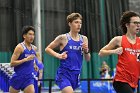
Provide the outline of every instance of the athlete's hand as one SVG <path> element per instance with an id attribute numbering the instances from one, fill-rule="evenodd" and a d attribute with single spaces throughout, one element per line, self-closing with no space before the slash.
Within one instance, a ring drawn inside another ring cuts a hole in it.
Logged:
<path id="1" fill-rule="evenodd" d="M 26 59 L 25 57 L 26 61 L 28 61 L 33 60 L 35 56 L 33 55 L 29 55 Z"/>
<path id="2" fill-rule="evenodd" d="M 86 43 L 82 43 L 82 48 L 85 53 L 87 53 L 89 51 L 88 44 Z"/>
<path id="3" fill-rule="evenodd" d="M 62 59 L 66 59 L 67 57 L 67 51 L 66 51 L 62 53 L 57 55 L 57 58 Z"/>
<path id="4" fill-rule="evenodd" d="M 123 53 L 123 49 L 124 48 L 120 47 L 114 50 L 114 54 L 122 55 L 121 54 Z"/>
<path id="5" fill-rule="evenodd" d="M 39 80 L 38 83 L 38 87 L 39 87 L 41 82 Z"/>
<path id="6" fill-rule="evenodd" d="M 39 67 L 34 63 L 34 68 L 37 73 L 39 71 Z"/>

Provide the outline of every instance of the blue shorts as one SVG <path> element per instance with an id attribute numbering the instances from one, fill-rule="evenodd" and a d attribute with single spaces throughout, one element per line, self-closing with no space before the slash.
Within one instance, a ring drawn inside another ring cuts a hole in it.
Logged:
<path id="1" fill-rule="evenodd" d="M 79 80 L 80 75 L 79 72 L 81 71 L 76 72 L 78 71 L 72 71 L 63 69 L 62 71 L 62 69 L 58 69 L 56 77 L 56 83 L 59 87 L 61 90 L 68 86 L 71 86 L 73 89 L 74 90 L 79 87 L 80 83 L 80 78 Z"/>
<path id="2" fill-rule="evenodd" d="M 10 87 L 11 85 L 14 89 L 19 90 L 23 90 L 28 86 L 32 84 L 34 84 L 34 79 L 32 74 L 24 75 L 19 75 L 21 76 L 14 74 L 12 78 L 11 78 L 9 82 L 10 82 Z"/>

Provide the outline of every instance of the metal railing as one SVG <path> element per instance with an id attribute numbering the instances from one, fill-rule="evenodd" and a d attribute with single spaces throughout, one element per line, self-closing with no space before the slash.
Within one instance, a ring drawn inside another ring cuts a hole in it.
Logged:
<path id="1" fill-rule="evenodd" d="M 90 93 L 91 93 L 90 89 L 91 91 L 90 87 L 91 88 L 90 82 L 93 81 L 113 81 L 113 79 L 93 79 L 89 78 L 87 79 L 80 79 L 80 81 L 87 81 L 87 88 L 88 88 L 87 92 Z M 49 93 L 52 93 L 52 82 L 56 81 L 53 79 L 42 79 L 38 81 L 48 81 L 49 83 Z M 137 93 L 139 93 L 140 89 L 139 91 L 139 85 L 138 83 Z"/>
<path id="2" fill-rule="evenodd" d="M 1 88 L 5 90 L 5 92 L 8 91 L 9 87 L 8 79 L 10 78 L 13 73 L 13 69 L 11 68 L 9 68 L 9 64 L 3 64 L 5 65 L 0 64 L 0 69 L 1 67 L 0 72 L 0 77 L 3 76 L 1 77 L 6 78 L 4 79 L 0 78 L 1 83 L 2 83 L 3 80 L 3 83 L 8 83 L 4 85 L 1 84 L 0 87 L 1 90 Z M 93 81 L 113 81 L 113 79 L 94 79 L 88 78 L 86 79 L 79 79 L 82 81 L 87 81 L 87 89 L 88 93 L 92 92 L 91 91 L 90 92 L 91 88 L 90 82 Z M 38 81 L 45 81 L 43 82 L 48 81 L 49 82 L 49 86 L 47 87 L 49 87 L 48 91 L 50 92 L 48 93 L 52 93 L 52 84 L 54 81 L 54 79 L 42 79 Z M 140 90 L 139 85 L 140 83 L 138 83 L 137 93 L 139 93 L 140 92 L 139 88 Z"/>

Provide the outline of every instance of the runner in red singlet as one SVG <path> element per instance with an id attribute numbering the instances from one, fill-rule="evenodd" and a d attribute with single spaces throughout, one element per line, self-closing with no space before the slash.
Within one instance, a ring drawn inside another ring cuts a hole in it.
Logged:
<path id="1" fill-rule="evenodd" d="M 100 56 L 104 56 L 112 54 L 118 54 L 118 62 L 116 68 L 116 74 L 114 79 L 113 86 L 116 92 L 119 93 L 134 93 L 135 88 L 137 87 L 140 69 L 139 70 L 140 64 L 140 38 L 135 35 L 140 31 L 140 16 L 139 14 L 132 11 L 126 11 L 122 16 L 120 22 L 121 27 L 124 33 L 124 35 L 122 36 L 117 36 L 112 39 L 107 45 L 100 50 L 99 54 Z"/>

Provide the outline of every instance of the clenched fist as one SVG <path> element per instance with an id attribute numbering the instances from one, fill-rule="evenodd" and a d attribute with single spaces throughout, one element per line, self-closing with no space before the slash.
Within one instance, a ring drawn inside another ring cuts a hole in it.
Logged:
<path id="1" fill-rule="evenodd" d="M 33 55 L 29 55 L 26 59 L 26 61 L 28 61 L 33 60 L 35 56 Z"/>
<path id="2" fill-rule="evenodd" d="M 66 51 L 62 53 L 57 55 L 57 58 L 62 59 L 66 59 L 67 57 L 67 51 Z"/>
<path id="3" fill-rule="evenodd" d="M 121 54 L 123 53 L 123 49 L 124 48 L 120 47 L 114 50 L 114 54 L 122 55 Z"/>
<path id="4" fill-rule="evenodd" d="M 86 43 L 82 43 L 82 48 L 85 53 L 87 53 L 89 51 L 88 44 Z"/>

